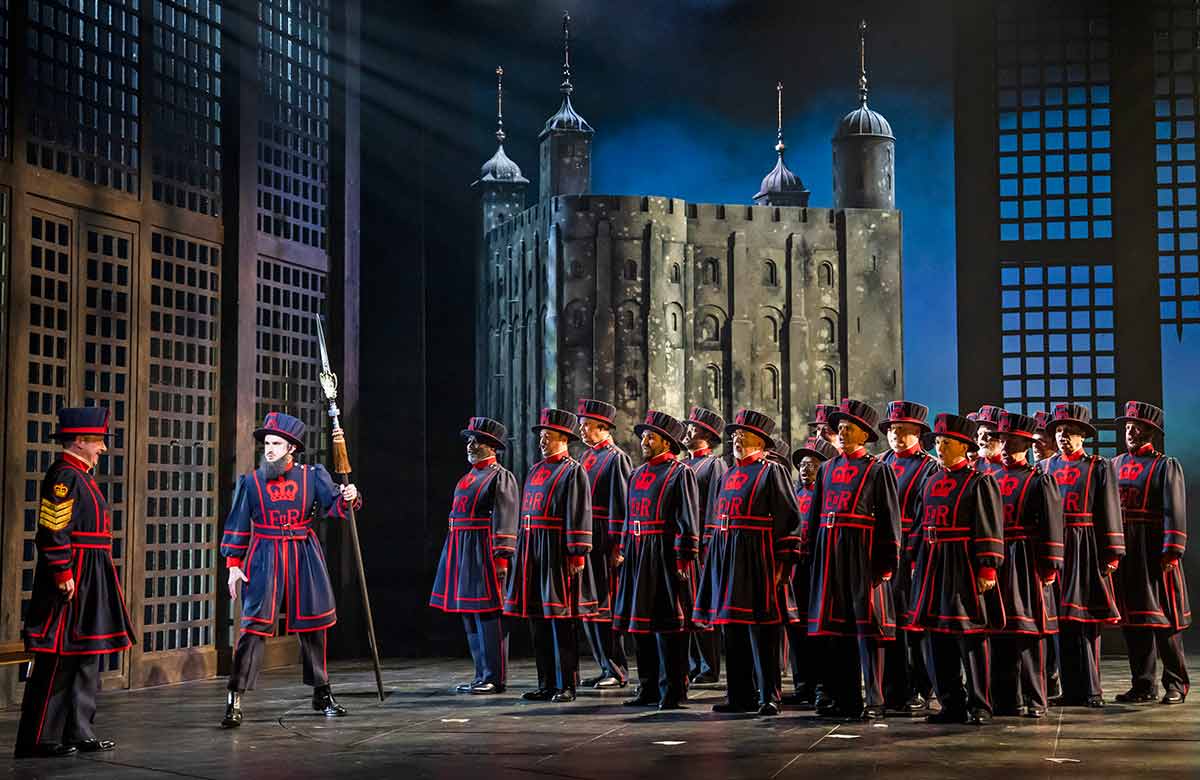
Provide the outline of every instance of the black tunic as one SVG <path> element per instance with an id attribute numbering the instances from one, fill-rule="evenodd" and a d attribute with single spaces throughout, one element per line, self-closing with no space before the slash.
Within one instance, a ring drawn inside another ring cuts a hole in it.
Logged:
<path id="1" fill-rule="evenodd" d="M 609 439 L 584 451 L 580 460 L 590 486 L 593 529 L 592 548 L 587 561 L 587 570 L 582 578 L 580 600 L 584 603 L 596 602 L 596 610 L 585 618 L 590 621 L 611 621 L 612 595 L 616 585 L 610 562 L 611 552 L 620 542 L 623 524 L 628 479 L 632 468 L 630 458 Z"/>
<path id="2" fill-rule="evenodd" d="M 1001 633 L 1039 635 L 1056 633 L 1058 629 L 1057 607 L 1052 584 L 1045 585 L 1043 580 L 1053 572 L 1061 572 L 1064 557 L 1062 501 L 1054 480 L 1026 462 L 1011 462 L 994 474 L 1003 500 L 1005 557 L 998 584 L 1005 609 L 1006 621 Z"/>
<path id="3" fill-rule="evenodd" d="M 922 534 L 913 532 L 914 520 L 922 483 L 927 476 L 938 468 L 938 461 L 917 445 L 901 454 L 889 450 L 880 456 L 881 461 L 892 469 L 897 483 L 897 491 L 901 517 L 901 553 L 899 566 L 892 585 L 895 602 L 895 613 L 901 617 L 910 610 L 908 601 L 911 591 L 911 573 Z"/>
<path id="4" fill-rule="evenodd" d="M 518 512 L 518 488 L 513 474 L 491 458 L 476 464 L 457 482 L 448 519 L 448 531 L 439 562 L 429 606 L 448 612 L 484 613 L 500 610 L 503 596 L 494 567 L 495 556 L 511 560 L 515 548 Z"/>
<path id="5" fill-rule="evenodd" d="M 676 632 L 690 629 L 696 568 L 694 562 L 699 548 L 697 488 L 694 472 L 669 453 L 664 453 L 638 467 L 630 477 L 621 547 L 625 560 L 620 569 L 613 616 L 614 629 L 633 633 Z M 689 577 L 681 581 L 677 574 L 677 561 L 686 564 Z"/>
<path id="6" fill-rule="evenodd" d="M 892 639 L 895 635 L 896 623 L 892 581 L 882 578 L 896 571 L 899 563 L 901 523 L 895 476 L 892 470 L 861 448 L 851 455 L 841 454 L 821 465 L 807 519 L 806 551 L 811 562 L 811 578 L 808 615 L 808 634 L 813 635 L 856 636 Z"/>
<path id="7" fill-rule="evenodd" d="M 65 452 L 48 470 L 42 482 L 35 543 L 38 555 L 31 595 L 22 633 L 27 651 L 72 655 L 112 654 L 130 647 L 134 640 L 134 628 L 126 608 L 111 553 L 112 523 L 106 500 L 85 462 Z M 74 579 L 76 591 L 69 601 L 61 595 L 57 584 Z"/>
<path id="8" fill-rule="evenodd" d="M 698 505 L 702 513 L 707 509 L 711 493 L 719 487 L 722 478 L 729 468 L 729 464 L 721 457 L 711 454 L 711 450 L 697 450 L 694 455 L 683 461 L 696 475 L 698 490 Z M 711 529 L 701 526 L 701 547 L 700 562 L 703 562 L 706 550 L 711 537 Z M 704 517 L 700 517 L 701 525 L 705 524 Z"/>
<path id="9" fill-rule="evenodd" d="M 801 557 L 793 567 L 790 576 L 781 581 L 779 600 L 785 622 L 799 624 L 806 628 L 809 603 L 809 593 L 811 574 L 810 562 L 807 557 Z M 813 489 L 797 482 L 795 493 L 801 520 L 800 534 L 801 538 L 800 549 L 804 550 L 804 539 L 807 533 L 807 516 L 812 501 Z"/>
<path id="10" fill-rule="evenodd" d="M 1187 586 L 1182 563 L 1164 572 L 1161 563 L 1167 557 L 1182 558 L 1186 548 L 1187 537 L 1186 492 L 1183 472 L 1177 460 L 1156 452 L 1148 444 L 1135 453 L 1123 453 L 1114 459 L 1123 514 L 1127 554 L 1114 577 L 1123 626 L 1180 630 L 1192 624 Z"/>

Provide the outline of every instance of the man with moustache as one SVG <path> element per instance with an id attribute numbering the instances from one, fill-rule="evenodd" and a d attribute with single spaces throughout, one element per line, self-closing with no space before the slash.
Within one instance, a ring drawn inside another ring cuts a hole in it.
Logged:
<path id="1" fill-rule="evenodd" d="M 295 633 L 300 641 L 304 683 L 313 687 L 312 708 L 328 717 L 343 717 L 347 712 L 332 696 L 326 662 L 327 630 L 336 623 L 335 600 L 322 551 L 312 523 L 324 517 L 345 518 L 350 507 L 360 508 L 361 497 L 353 484 L 337 485 L 323 466 L 298 464 L 294 456 L 304 452 L 305 423 L 283 412 L 270 412 L 253 435 L 264 446 L 259 468 L 241 479 L 222 535 L 221 554 L 226 560 L 230 598 L 237 598 L 239 581 L 242 585 L 241 629 L 227 686 L 227 705 L 221 728 L 237 728 L 242 722 L 241 700 L 245 691 L 253 690 L 263 661 L 265 638 L 274 636 L 282 612 L 286 633 Z M 345 436 L 339 428 L 331 432 L 336 443 Z"/>
<path id="2" fill-rule="evenodd" d="M 783 704 L 802 706 L 813 705 L 822 686 L 822 660 L 823 639 L 807 636 L 807 625 L 811 571 L 810 560 L 802 557 L 780 588 L 787 591 L 780 601 L 789 605 L 788 613 L 792 613 L 791 604 L 795 604 L 795 616 L 784 624 L 788 641 L 788 660 L 792 675 L 793 692 L 783 697 Z M 801 549 L 804 549 L 804 539 L 808 532 L 806 520 L 811 504 L 816 477 L 821 463 L 837 456 L 838 450 L 822 438 L 812 435 L 792 453 L 792 461 L 800 475 L 795 489 L 801 520 Z"/>
<path id="3" fill-rule="evenodd" d="M 125 606 L 112 557 L 112 520 L 105 497 L 92 474 L 107 448 L 109 408 L 92 406 L 59 409 L 57 429 L 52 436 L 63 448 L 42 479 L 34 545 L 38 551 L 32 590 L 22 630 L 26 651 L 36 654 L 25 688 L 14 754 L 15 758 L 49 758 L 114 750 L 114 740 L 96 738 L 93 728 L 100 677 L 99 656 L 120 652 L 134 644 L 134 629 Z"/>
<path id="4" fill-rule="evenodd" d="M 1110 462 L 1099 456 L 1087 454 L 1083 448 L 1083 439 L 1096 436 L 1089 409 L 1081 404 L 1056 404 L 1046 432 L 1055 438 L 1059 448 L 1058 454 L 1038 465 L 1055 480 L 1063 499 L 1064 531 L 1064 562 L 1059 610 L 1061 684 L 1063 689 L 1061 704 L 1102 708 L 1104 703 L 1100 674 L 1100 626 L 1119 624 L 1120 615 L 1112 580 L 1125 551 L 1116 474 Z"/>
<path id="5" fill-rule="evenodd" d="M 974 467 L 984 473 L 991 473 L 1003 469 L 1003 441 L 996 433 L 1000 418 L 1005 409 L 992 405 L 983 405 L 976 413 L 975 421 L 978 427 L 977 443 L 978 447 L 977 458 L 974 463 Z"/>
<path id="6" fill-rule="evenodd" d="M 698 523 L 702 541 L 698 563 L 702 565 L 712 530 L 706 527 L 708 520 L 704 512 L 708 505 L 709 496 L 729 467 L 724 459 L 713 454 L 713 448 L 720 444 L 721 434 L 725 427 L 725 420 L 715 412 L 698 406 L 692 408 L 686 424 L 685 443 L 690 455 L 683 462 L 695 473 L 697 484 Z M 691 684 L 712 684 L 719 682 L 721 666 L 721 635 L 718 629 L 695 630 L 691 634 L 689 675 Z"/>
<path id="7" fill-rule="evenodd" d="M 516 539 L 519 492 L 513 473 L 497 463 L 497 451 L 505 448 L 506 428 L 501 422 L 484 417 L 472 417 L 460 434 L 466 441 L 466 453 L 470 469 L 457 481 L 448 521 L 448 533 L 441 554 L 429 606 L 447 613 L 461 614 L 475 668 L 473 682 L 457 685 L 456 692 L 485 695 L 503 692 L 506 686 L 507 656 L 507 634 L 501 623 L 502 597 Z"/>
<path id="8" fill-rule="evenodd" d="M 1146 703 L 1154 701 L 1156 660 L 1162 658 L 1163 705 L 1183 704 L 1190 687 L 1181 632 L 1191 624 L 1187 584 L 1181 564 L 1187 541 L 1186 490 L 1183 472 L 1177 460 L 1163 454 L 1155 449 L 1152 436 L 1164 433 L 1163 409 L 1144 402 L 1128 401 L 1116 424 L 1124 423 L 1127 451 L 1113 458 L 1123 515 L 1127 554 L 1114 579 L 1127 648 L 1132 684 L 1129 690 L 1115 698 L 1122 703 Z"/>
<path id="9" fill-rule="evenodd" d="M 821 465 L 808 515 L 804 551 L 811 561 L 812 571 L 808 617 L 808 636 L 831 637 L 832 655 L 828 677 L 832 698 L 817 714 L 865 720 L 884 717 L 884 644 L 895 639 L 896 621 L 891 581 L 900 561 L 901 517 L 894 472 L 868 453 L 865 444 L 879 440 L 875 428 L 878 413 L 866 403 L 855 399 L 843 399 L 837 411 L 829 414 L 829 424 L 837 426 L 842 453 Z M 864 707 L 860 685 L 864 680 L 867 696 Z"/>
<path id="10" fill-rule="evenodd" d="M 576 700 L 578 670 L 577 619 L 595 614 L 596 603 L 585 604 L 580 601 L 581 577 L 587 578 L 586 557 L 591 550 L 593 529 L 590 488 L 584 468 L 568 454 L 568 441 L 578 440 L 576 415 L 562 409 L 544 408 L 532 430 L 537 436 L 542 459 L 531 467 L 523 487 L 513 569 L 508 580 L 504 604 L 504 615 L 529 619 L 537 667 L 538 688 L 522 695 L 525 700 L 564 703 Z"/>
<path id="11" fill-rule="evenodd" d="M 727 701 L 712 707 L 718 713 L 757 712 L 765 717 L 779 714 L 781 697 L 779 664 L 781 611 L 777 596 L 779 584 L 798 558 L 800 518 L 790 478 L 781 467 L 767 459 L 765 451 L 773 446 L 774 420 L 760 412 L 743 408 L 725 429 L 733 438 L 736 463 L 722 478 L 719 488 L 712 493 L 706 513 L 712 529 L 692 617 L 700 625 L 722 625 L 725 633 L 728 692 Z"/>
<path id="12" fill-rule="evenodd" d="M 988 474 L 969 467 L 966 452 L 978 446 L 976 423 L 958 415 L 938 414 L 934 424 L 935 445 L 941 467 L 923 481 L 918 508 L 923 538 L 914 564 L 911 609 L 904 619 L 905 628 L 927 631 L 926 640 L 941 710 L 926 717 L 929 722 L 982 725 L 991 721 L 993 710 L 990 692 L 989 649 L 987 631 L 1003 625 L 1004 609 L 995 593 L 997 570 L 1005 558 L 1002 534 L 1003 509 L 996 481 Z"/>
<path id="13" fill-rule="evenodd" d="M 681 709 L 687 690 L 687 655 L 696 570 L 695 560 L 699 550 L 699 514 L 695 473 L 675 457 L 683 450 L 684 425 L 665 413 L 651 410 L 634 430 L 640 438 L 644 463 L 631 474 L 621 546 L 623 558 L 614 606 L 614 630 L 630 632 L 636 639 L 639 685 L 635 696 L 623 703 L 627 706 L 657 705 L 659 710 Z"/>
<path id="14" fill-rule="evenodd" d="M 1062 502 L 1054 480 L 1025 460 L 1036 431 L 1037 419 L 1015 413 L 1003 412 L 997 430 L 1004 443 L 1004 469 L 993 473 L 1003 501 L 1005 556 L 999 575 L 999 590 L 1004 606 L 1005 626 L 993 635 L 992 687 L 995 700 L 995 714 L 1042 718 L 1045 714 L 1048 701 L 1045 688 L 1045 647 L 1058 631 L 1057 604 L 1052 587 L 1063 564 L 1063 535 Z"/>
<path id="15" fill-rule="evenodd" d="M 617 568 L 621 563 L 619 547 L 629 475 L 632 468 L 630 458 L 613 442 L 612 433 L 616 409 L 613 405 L 595 399 L 580 399 L 577 408 L 580 437 L 587 448 L 579 459 L 590 484 L 593 527 L 592 548 L 587 561 L 589 572 L 581 581 L 580 605 L 595 605 L 594 613 L 582 620 L 582 626 L 600 671 L 599 675 L 581 680 L 581 686 L 601 689 L 623 687 L 627 684 L 628 664 L 621 637 L 612 630 L 611 598 L 615 589 Z"/>
<path id="16" fill-rule="evenodd" d="M 893 588 L 896 615 L 908 613 L 911 585 L 911 569 L 920 535 L 913 532 L 914 519 L 921 486 L 925 478 L 937 468 L 937 461 L 921 448 L 922 437 L 930 435 L 927 407 L 911 401 L 897 400 L 889 403 L 885 416 L 877 428 L 886 435 L 889 448 L 880 458 L 882 463 L 891 468 L 896 479 L 901 518 L 901 560 Z M 921 634 L 915 631 L 899 631 L 895 641 L 886 647 L 884 687 L 886 709 L 912 713 L 926 709 L 932 688 L 920 646 Z"/>

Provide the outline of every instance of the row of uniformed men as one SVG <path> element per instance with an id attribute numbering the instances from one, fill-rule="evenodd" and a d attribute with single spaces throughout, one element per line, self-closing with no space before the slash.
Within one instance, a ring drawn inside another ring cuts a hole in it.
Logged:
<path id="1" fill-rule="evenodd" d="M 624 685 L 626 670 L 618 634 L 627 632 L 637 640 L 639 688 L 627 704 L 677 708 L 686 700 L 688 640 L 694 636 L 691 682 L 716 681 L 720 654 L 712 629 L 721 626 L 726 653 L 728 697 L 714 711 L 777 714 L 781 705 L 780 645 L 786 628 L 795 692 L 786 701 L 815 704 L 820 714 L 867 719 L 882 717 L 886 706 L 916 713 L 936 694 L 942 705 L 931 721 L 985 723 L 996 713 L 1041 717 L 1047 706 L 1047 662 L 1062 669 L 1062 704 L 1103 706 L 1099 677 L 1099 625 L 1125 626 L 1134 685 L 1118 701 L 1153 701 L 1156 656 L 1163 659 L 1164 704 L 1182 702 L 1188 690 L 1180 634 L 1190 619 L 1180 561 L 1186 541 L 1182 475 L 1177 462 L 1155 451 L 1150 437 L 1163 429 L 1161 409 L 1130 401 L 1123 417 L 1129 451 L 1111 463 L 1083 452 L 1083 438 L 1095 435 L 1087 408 L 1067 403 L 1036 419 L 989 406 L 965 417 L 941 413 L 930 428 L 927 408 L 907 401 L 892 402 L 883 421 L 867 403 L 849 399 L 816 409 L 813 435 L 794 453 L 773 437 L 775 422 L 765 414 L 742 409 L 731 425 L 709 410 L 694 408 L 686 423 L 654 410 L 637 427 L 644 463 L 636 469 L 610 439 L 615 407 L 584 399 L 575 413 L 545 408 L 536 427 L 543 459 L 532 467 L 521 492 L 513 475 L 495 461 L 508 433 L 500 422 L 476 416 L 463 431 L 472 467 L 457 484 L 431 605 L 463 616 L 475 664 L 475 679 L 458 689 L 484 695 L 504 690 L 506 642 L 500 615 L 530 619 L 539 684 L 525 699 L 564 702 L 575 699 L 578 671 L 575 629 L 581 620 L 602 673 L 584 685 Z M 733 439 L 732 463 L 711 454 L 723 431 Z M 877 429 L 887 435 L 890 451 L 872 458 L 864 446 L 878 439 Z M 577 428 L 588 448 L 578 463 L 567 452 Z M 1036 466 L 1026 455 L 1030 447 L 1041 448 Z"/>

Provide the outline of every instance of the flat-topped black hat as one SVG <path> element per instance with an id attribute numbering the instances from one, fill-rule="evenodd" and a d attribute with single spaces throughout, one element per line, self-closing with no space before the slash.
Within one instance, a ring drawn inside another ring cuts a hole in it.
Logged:
<path id="1" fill-rule="evenodd" d="M 593 399 L 579 399 L 577 406 L 576 415 L 580 418 L 589 418 L 613 426 L 616 412 L 616 407 L 606 402 Z"/>
<path id="2" fill-rule="evenodd" d="M 67 441 L 78 436 L 92 435 L 108 437 L 112 435 L 108 430 L 109 414 L 109 407 L 95 406 L 88 407 L 63 407 L 58 412 L 58 418 L 57 427 L 51 438 L 61 441 Z"/>
<path id="3" fill-rule="evenodd" d="M 683 440 L 685 436 L 685 427 L 682 422 L 664 412 L 649 409 L 643 422 L 634 426 L 634 433 L 640 437 L 645 431 L 651 431 L 663 437 L 669 444 L 673 452 L 678 453 L 683 450 Z"/>
<path id="4" fill-rule="evenodd" d="M 1032 440 L 1039 429 L 1037 418 L 1012 412 L 1004 411 L 1000 416 L 999 423 L 996 429 L 997 433 L 1026 438 Z"/>
<path id="5" fill-rule="evenodd" d="M 543 408 L 540 413 L 539 422 L 530 428 L 535 433 L 543 429 L 555 431 L 566 435 L 569 439 L 579 441 L 579 435 L 576 428 L 578 423 L 576 415 L 568 411 L 554 408 Z"/>
<path id="6" fill-rule="evenodd" d="M 706 408 L 695 406 L 691 409 L 687 422 L 696 426 L 713 435 L 715 441 L 720 441 L 722 432 L 725 428 L 725 422 L 722 416 L 715 412 Z"/>
<path id="7" fill-rule="evenodd" d="M 792 462 L 798 469 L 804 457 L 813 457 L 821 461 L 830 460 L 838 455 L 838 449 L 822 438 L 814 436 L 808 438 L 801 447 L 797 448 L 792 454 Z"/>
<path id="8" fill-rule="evenodd" d="M 485 417 L 471 417 L 466 428 L 459 432 L 464 439 L 475 438 L 497 449 L 505 449 L 505 440 L 507 436 L 507 427 L 498 421 Z"/>
<path id="9" fill-rule="evenodd" d="M 773 433 L 776 426 L 775 421 L 769 416 L 760 412 L 744 408 L 739 410 L 733 422 L 726 425 L 725 430 L 727 434 L 731 434 L 736 430 L 741 429 L 749 431 L 763 439 L 765 449 L 770 450 L 774 448 L 774 442 Z"/>
<path id="10" fill-rule="evenodd" d="M 817 404 L 814 409 L 814 413 L 813 420 L 808 423 L 811 432 L 815 432 L 820 425 L 828 425 L 828 415 L 837 410 L 838 406 L 829 404 Z"/>
<path id="11" fill-rule="evenodd" d="M 1161 433 L 1165 431 L 1164 424 L 1164 413 L 1161 408 L 1145 402 L 1130 400 L 1125 405 L 1124 414 L 1113 419 L 1117 423 L 1138 422 L 1146 424 L 1156 429 Z"/>
<path id="12" fill-rule="evenodd" d="M 306 427 L 303 421 L 291 415 L 281 412 L 270 412 L 265 416 L 262 426 L 253 432 L 253 437 L 260 441 L 265 441 L 266 436 L 271 435 L 277 436 L 287 441 L 295 447 L 297 453 L 305 451 L 304 438 Z"/>
<path id="13" fill-rule="evenodd" d="M 867 433 L 869 442 L 878 442 L 878 434 L 876 430 L 878 419 L 878 412 L 867 403 L 856 399 L 844 398 L 835 411 L 828 413 L 828 424 L 836 429 L 839 423 L 844 420 L 853 423 Z"/>
<path id="14" fill-rule="evenodd" d="M 970 451 L 978 450 L 977 436 L 978 424 L 964 416 L 946 413 L 941 413 L 936 416 L 932 432 L 935 437 L 948 437 L 967 444 Z"/>
<path id="15" fill-rule="evenodd" d="M 1043 410 L 1036 412 L 1034 416 L 1036 423 L 1035 433 L 1046 433 L 1046 424 L 1049 419 L 1049 413 Z"/>
<path id="16" fill-rule="evenodd" d="M 980 425 L 985 425 L 995 429 L 999 424 L 1001 415 L 1005 410 L 1001 407 L 993 405 L 982 405 L 976 413 L 975 421 Z"/>
<path id="17" fill-rule="evenodd" d="M 1081 404 L 1071 403 L 1060 403 L 1055 406 L 1052 414 L 1046 424 L 1046 431 L 1048 435 L 1053 436 L 1058 428 L 1067 424 L 1074 424 L 1083 429 L 1086 437 L 1093 438 L 1097 437 L 1097 431 L 1091 421 L 1091 412 L 1089 408 Z"/>
<path id="18" fill-rule="evenodd" d="M 929 408 L 921 404 L 905 400 L 895 400 L 888 403 L 885 417 L 878 425 L 879 430 L 885 434 L 890 426 L 895 423 L 904 423 L 918 426 L 922 434 L 929 433 L 930 429 L 928 421 Z"/>

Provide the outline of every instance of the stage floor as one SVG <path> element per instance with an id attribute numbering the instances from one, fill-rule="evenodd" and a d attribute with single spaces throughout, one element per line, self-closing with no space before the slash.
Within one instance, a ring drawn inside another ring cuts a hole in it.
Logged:
<path id="1" fill-rule="evenodd" d="M 454 695 L 452 685 L 471 676 L 467 660 L 388 661 L 384 672 L 387 702 L 378 703 L 369 664 L 338 664 L 332 671 L 335 694 L 351 713 L 343 719 L 326 719 L 309 710 L 309 689 L 299 683 L 299 669 L 269 672 L 244 700 L 245 724 L 235 732 L 218 729 L 224 706 L 223 679 L 101 695 L 95 731 L 120 743 L 114 752 L 69 758 L 15 761 L 10 757 L 19 714 L 15 708 L 0 713 L 0 776 L 75 778 L 313 778 L 334 776 L 424 778 L 661 778 L 792 778 L 834 773 L 846 778 L 885 773 L 892 777 L 1059 777 L 1200 777 L 1200 700 L 1175 707 L 1110 705 L 1106 710 L 1055 709 L 1042 721 L 1003 717 L 984 728 L 934 726 L 898 716 L 876 724 L 842 724 L 818 719 L 810 712 L 786 710 L 780 717 L 719 716 L 709 709 L 723 694 L 715 688 L 695 690 L 689 709 L 671 713 L 621 707 L 633 687 L 611 692 L 583 691 L 572 705 L 530 704 L 519 699 L 534 677 L 531 661 L 513 663 L 513 684 L 504 696 L 480 697 Z M 1121 658 L 1104 661 L 1104 684 L 1109 698 L 1127 688 L 1127 670 Z"/>

